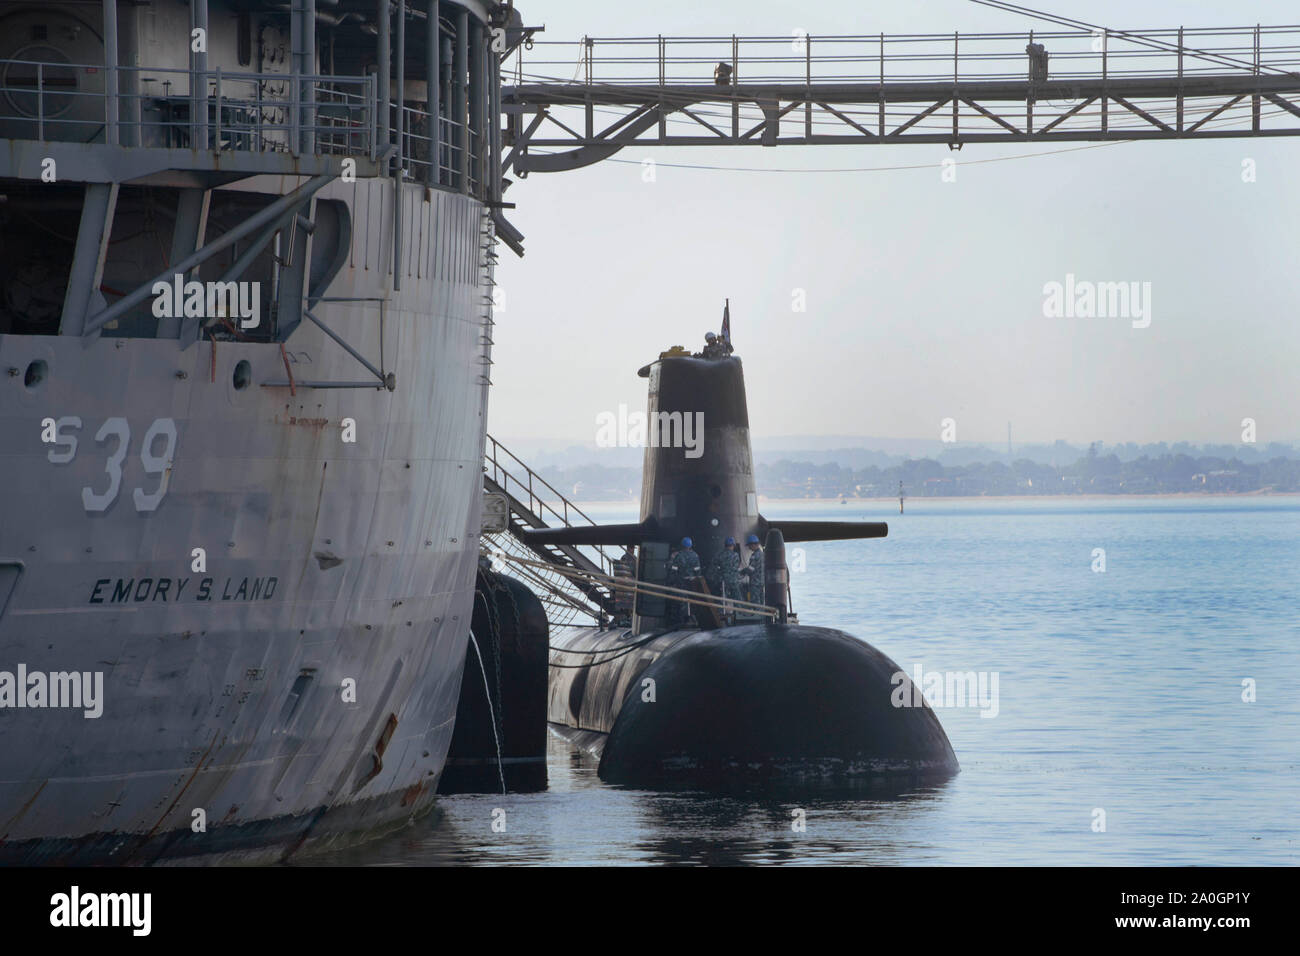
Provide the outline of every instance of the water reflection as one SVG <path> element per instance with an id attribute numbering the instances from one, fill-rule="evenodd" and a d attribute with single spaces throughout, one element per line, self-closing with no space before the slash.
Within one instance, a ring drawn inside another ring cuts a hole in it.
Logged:
<path id="1" fill-rule="evenodd" d="M 528 865 L 637 863 L 724 866 L 825 862 L 892 864 L 909 862 L 913 841 L 896 839 L 913 825 L 901 823 L 942 805 L 950 781 L 919 784 L 910 781 L 887 788 L 864 783 L 810 786 L 738 787 L 729 793 L 652 791 L 606 785 L 596 776 L 597 759 L 555 736 L 548 743 L 549 790 L 543 793 L 442 796 L 432 814 L 403 831 L 359 847 L 293 860 L 294 865 L 389 865 L 428 866 L 514 863 Z M 491 828 L 496 811 L 504 811 L 504 831 Z"/>
<path id="2" fill-rule="evenodd" d="M 900 818 L 932 808 L 943 800 L 947 781 L 884 795 L 878 787 L 861 786 L 809 789 L 790 787 L 774 792 L 720 795 L 698 794 L 653 794 L 645 805 L 645 824 L 653 836 L 638 845 L 650 862 L 668 864 L 737 865 L 837 862 L 864 864 L 898 864 L 911 846 L 898 844 L 897 837 L 906 830 L 896 826 Z"/>

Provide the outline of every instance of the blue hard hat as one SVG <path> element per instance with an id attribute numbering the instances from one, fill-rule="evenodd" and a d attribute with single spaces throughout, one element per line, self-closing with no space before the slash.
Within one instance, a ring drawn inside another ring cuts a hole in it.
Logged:
<path id="1" fill-rule="evenodd" d="M 736 544 L 735 538 L 731 536 L 728 536 L 725 543 L 727 547 Z"/>
<path id="2" fill-rule="evenodd" d="M 692 539 L 689 537 L 683 537 L 681 543 L 683 547 L 687 548 L 691 548 L 693 545 Z"/>
<path id="3" fill-rule="evenodd" d="M 750 534 L 747 538 L 747 544 L 759 544 L 759 539 L 756 534 Z"/>

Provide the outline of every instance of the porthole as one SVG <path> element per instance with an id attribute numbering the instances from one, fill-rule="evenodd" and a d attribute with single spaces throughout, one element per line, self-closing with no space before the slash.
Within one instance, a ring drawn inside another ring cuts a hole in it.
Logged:
<path id="1" fill-rule="evenodd" d="M 24 384 L 29 389 L 34 388 L 44 381 L 48 374 L 48 365 L 46 361 L 42 360 L 34 360 L 27 367 L 24 378 Z"/>

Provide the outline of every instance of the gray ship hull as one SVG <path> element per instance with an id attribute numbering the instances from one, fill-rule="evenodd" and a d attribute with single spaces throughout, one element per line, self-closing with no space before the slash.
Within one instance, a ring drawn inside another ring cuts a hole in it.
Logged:
<path id="1" fill-rule="evenodd" d="M 319 194 L 351 208 L 348 256 L 314 312 L 372 363 L 396 374 L 396 390 L 265 387 L 276 380 L 356 381 L 359 363 L 314 325 L 303 321 L 284 345 L 117 337 L 0 335 L 0 368 L 20 370 L 0 380 L 0 443 L 6 492 L 0 503 L 0 672 L 102 674 L 102 714 L 25 701 L 0 710 L 0 864 L 127 864 L 190 859 L 274 860 L 383 833 L 430 810 L 451 737 L 471 614 L 481 503 L 481 468 L 486 417 L 490 264 L 486 261 L 482 205 L 470 196 L 406 186 L 400 292 L 392 292 L 392 181 L 332 183 Z M 46 417 L 79 441 L 74 455 L 41 439 Z M 241 187 L 269 194 L 287 193 L 299 180 L 262 178 Z M 236 388 L 239 362 L 251 367 L 251 386 Z M 45 375 L 33 385 L 21 372 L 41 361 Z"/>

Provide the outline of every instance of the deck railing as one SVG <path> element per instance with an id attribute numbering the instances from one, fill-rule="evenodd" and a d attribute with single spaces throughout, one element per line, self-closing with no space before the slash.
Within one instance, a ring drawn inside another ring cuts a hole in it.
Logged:
<path id="1" fill-rule="evenodd" d="M 104 65 L 0 59 L 0 76 L 5 79 L 0 101 L 0 139 L 97 143 L 115 145 L 248 152 L 332 155 L 378 158 L 385 146 L 397 142 L 398 101 L 391 99 L 387 112 L 379 108 L 375 76 L 303 75 L 174 69 L 128 66 L 115 66 L 116 82 L 110 82 Z M 491 172 L 484 168 L 481 129 L 440 115 L 436 151 L 429 113 L 418 105 L 402 105 L 401 165 L 405 179 L 481 194 Z"/>
<path id="2" fill-rule="evenodd" d="M 0 73 L 5 79 L 4 97 L 0 104 L 0 137 L 11 139 L 49 140 L 230 151 L 340 154 L 373 157 L 383 135 L 377 128 L 374 76 L 288 75 L 215 70 L 199 71 L 120 65 L 112 68 L 117 77 L 110 83 L 104 65 L 0 59 Z"/>

